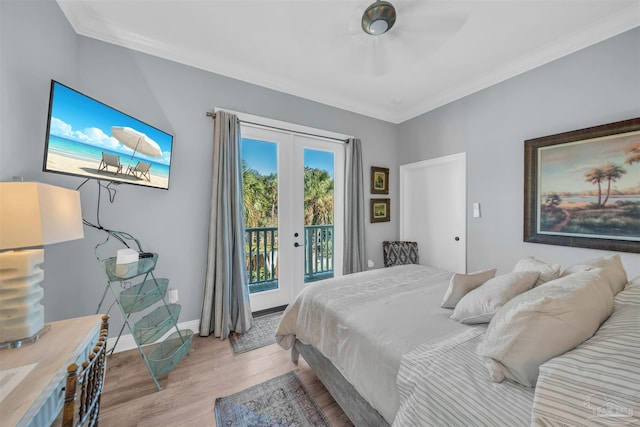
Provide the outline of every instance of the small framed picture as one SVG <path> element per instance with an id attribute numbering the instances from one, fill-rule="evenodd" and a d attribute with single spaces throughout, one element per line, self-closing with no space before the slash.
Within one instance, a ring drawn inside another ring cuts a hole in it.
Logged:
<path id="1" fill-rule="evenodd" d="M 390 199 L 370 199 L 370 223 L 383 222 L 390 222 Z"/>
<path id="2" fill-rule="evenodd" d="M 371 194 L 389 194 L 389 168 L 371 166 Z"/>

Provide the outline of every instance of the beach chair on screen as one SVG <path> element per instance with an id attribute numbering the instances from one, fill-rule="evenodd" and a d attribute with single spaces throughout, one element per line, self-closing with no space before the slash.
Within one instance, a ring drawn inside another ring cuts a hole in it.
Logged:
<path id="1" fill-rule="evenodd" d="M 137 178 L 146 178 L 150 183 L 150 170 L 151 164 L 139 161 L 135 167 L 128 166 L 127 173 L 133 175 Z"/>
<path id="2" fill-rule="evenodd" d="M 116 168 L 115 176 L 116 175 L 121 172 L 122 172 L 123 166 L 121 165 L 119 156 L 106 153 L 102 151 L 102 159 L 99 166 L 99 171 L 106 170 L 104 171 L 109 171 L 108 168 L 110 166 Z"/>

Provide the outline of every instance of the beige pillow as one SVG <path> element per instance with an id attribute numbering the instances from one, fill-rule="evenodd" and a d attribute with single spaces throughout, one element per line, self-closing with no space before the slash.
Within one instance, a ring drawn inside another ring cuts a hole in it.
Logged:
<path id="1" fill-rule="evenodd" d="M 461 298 L 469 292 L 476 288 L 495 276 L 496 268 L 484 271 L 467 274 L 455 274 L 451 277 L 449 286 L 440 307 L 447 308 L 454 308 Z"/>
<path id="2" fill-rule="evenodd" d="M 540 273 L 537 283 L 533 286 L 537 286 L 560 277 L 560 272 L 561 268 L 560 264 L 549 264 L 531 257 L 524 257 L 515 266 L 513 270 L 514 272 L 523 271 L 536 271 Z"/>
<path id="3" fill-rule="evenodd" d="M 564 270 L 562 274 L 563 276 L 584 270 L 590 270 L 596 268 L 601 268 L 603 271 L 603 275 L 610 287 L 614 295 L 615 295 L 624 289 L 628 280 L 627 274 L 622 263 L 621 258 L 619 254 L 615 254 L 611 256 L 595 258 L 588 260 L 583 263 L 573 265 Z"/>
<path id="4" fill-rule="evenodd" d="M 457 304 L 451 318 L 465 324 L 489 323 L 496 312 L 501 307 L 508 301 L 514 297 L 532 288 L 538 279 L 539 272 L 524 271 L 522 272 L 513 272 L 490 279 L 479 287 L 466 294 Z"/>
<path id="5" fill-rule="evenodd" d="M 480 350 L 492 381 L 499 382 L 507 378 L 524 385 L 532 387 L 536 384 L 540 365 L 552 358 L 572 349 L 592 336 L 613 310 L 613 295 L 600 268 L 588 271 L 581 271 L 542 285 L 513 298 L 498 311 L 490 323 Z"/>

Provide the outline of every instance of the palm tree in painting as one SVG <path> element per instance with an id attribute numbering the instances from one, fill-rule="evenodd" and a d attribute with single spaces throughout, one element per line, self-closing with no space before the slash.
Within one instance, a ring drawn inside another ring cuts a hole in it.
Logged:
<path id="1" fill-rule="evenodd" d="M 626 173 L 626 170 L 620 166 L 612 163 L 607 163 L 602 170 L 607 180 L 607 191 L 606 196 L 602 204 L 603 208 L 605 206 L 608 200 L 610 195 L 611 185 L 612 182 L 616 182 L 620 177 Z"/>
<path id="2" fill-rule="evenodd" d="M 557 208 L 557 207 L 561 202 L 562 201 L 560 197 L 557 193 L 552 193 L 546 198 L 545 203 L 546 207 L 553 209 Z"/>
<path id="3" fill-rule="evenodd" d="M 629 155 L 625 161 L 625 163 L 631 165 L 634 163 L 640 163 L 640 142 L 637 142 L 625 149 L 625 154 Z"/>
<path id="4" fill-rule="evenodd" d="M 596 205 L 601 206 L 602 194 L 602 190 L 601 186 L 603 181 L 606 177 L 604 171 L 600 168 L 593 168 L 585 173 L 585 177 L 586 181 L 598 186 L 598 201 Z"/>

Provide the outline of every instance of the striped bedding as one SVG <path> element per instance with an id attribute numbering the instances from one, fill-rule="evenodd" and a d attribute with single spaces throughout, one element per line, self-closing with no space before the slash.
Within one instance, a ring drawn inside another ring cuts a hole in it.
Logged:
<path id="1" fill-rule="evenodd" d="M 532 409 L 532 426 L 563 426 L 586 425 L 602 426 L 623 425 L 640 425 L 640 285 L 630 285 L 616 296 L 614 312 L 603 324 L 593 337 L 573 350 L 551 360 L 541 366 Z"/>
<path id="2" fill-rule="evenodd" d="M 505 381 L 499 384 L 491 382 L 477 349 L 482 342 L 487 325 L 482 325 L 448 335 L 421 345 L 403 357 L 397 378 L 397 382 L 401 399 L 401 405 L 393 424 L 394 427 L 419 426 L 529 426 L 534 390 L 511 381 Z"/>
<path id="3" fill-rule="evenodd" d="M 393 424 L 394 427 L 415 426 L 539 426 L 543 427 L 586 426 L 640 426 L 640 280 L 636 279 L 616 296 L 614 312 L 602 325 L 593 337 L 574 349 L 541 365 L 536 389 L 529 388 L 508 380 L 498 384 L 489 381 L 487 371 L 477 350 L 483 339 L 486 325 L 469 328 L 423 344 L 403 356 L 397 378 L 401 404 Z"/>

